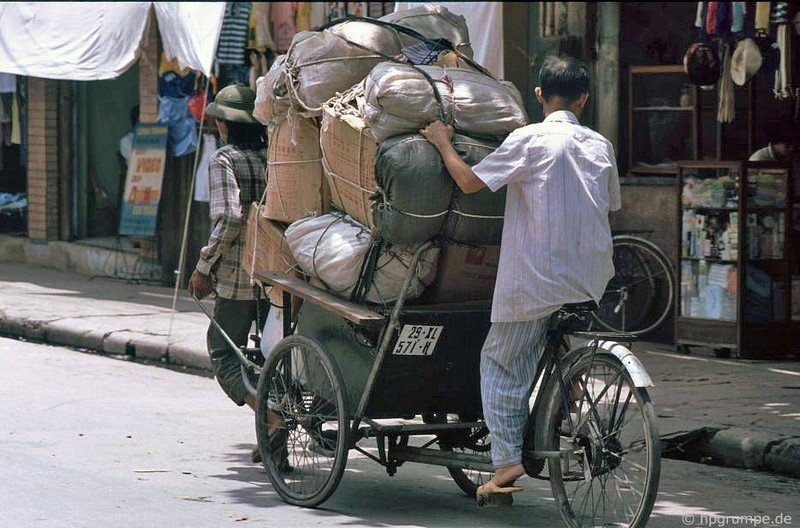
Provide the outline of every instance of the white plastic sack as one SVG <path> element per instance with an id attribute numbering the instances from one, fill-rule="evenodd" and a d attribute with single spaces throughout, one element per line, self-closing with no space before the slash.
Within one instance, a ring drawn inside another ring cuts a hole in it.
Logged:
<path id="1" fill-rule="evenodd" d="M 299 266 L 305 273 L 322 281 L 331 292 L 348 299 L 357 283 L 364 258 L 371 244 L 371 233 L 367 228 L 354 221 L 350 216 L 340 212 L 333 212 L 322 216 L 304 219 L 293 223 L 286 230 L 286 240 Z M 377 269 L 366 297 L 367 302 L 378 303 L 392 302 L 399 297 L 406 274 L 412 258 L 412 252 L 407 248 L 392 246 L 383 251 L 378 259 Z M 439 250 L 434 248 L 425 252 L 418 262 L 415 276 L 406 295 L 407 299 L 419 297 L 426 286 L 434 281 Z"/>
<path id="2" fill-rule="evenodd" d="M 284 337 L 283 318 L 283 309 L 276 306 L 271 306 L 268 312 L 261 335 L 260 348 L 261 352 L 265 359 L 268 359 L 270 353 L 276 344 Z"/>
<path id="3" fill-rule="evenodd" d="M 375 66 L 364 81 L 364 98 L 358 100 L 360 110 L 374 136 L 380 141 L 399 134 L 414 133 L 431 122 L 442 118 L 442 113 L 458 132 L 475 137 L 482 136 L 504 138 L 512 131 L 527 124 L 527 115 L 518 89 L 510 82 L 496 80 L 484 74 L 464 69 L 433 66 L 415 66 L 385 62 Z M 434 85 L 441 98 L 441 106 L 434 95 Z M 419 69 L 423 70 L 433 81 L 433 85 Z"/>

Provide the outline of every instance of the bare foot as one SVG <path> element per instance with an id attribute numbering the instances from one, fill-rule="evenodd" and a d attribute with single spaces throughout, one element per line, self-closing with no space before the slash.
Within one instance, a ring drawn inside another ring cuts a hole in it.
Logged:
<path id="1" fill-rule="evenodd" d="M 524 468 L 522 464 L 514 464 L 516 465 L 507 466 L 496 469 L 492 479 L 497 487 L 503 487 L 513 485 L 516 480 L 525 474 Z"/>

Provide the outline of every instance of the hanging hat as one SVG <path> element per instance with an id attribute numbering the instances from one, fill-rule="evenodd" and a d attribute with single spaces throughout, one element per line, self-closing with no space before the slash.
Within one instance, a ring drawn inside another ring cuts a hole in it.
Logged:
<path id="1" fill-rule="evenodd" d="M 762 65 L 757 74 L 772 75 L 779 66 L 781 54 L 780 49 L 775 41 L 766 30 L 757 30 L 753 38 L 754 42 L 759 49 L 762 57 Z"/>
<path id="2" fill-rule="evenodd" d="M 762 58 L 760 50 L 753 40 L 748 37 L 739 41 L 731 58 L 731 78 L 735 84 L 742 86 L 748 82 L 759 70 L 762 64 Z"/>
<path id="3" fill-rule="evenodd" d="M 721 66 L 718 54 L 712 43 L 696 42 L 689 47 L 684 56 L 684 71 L 689 77 L 693 84 L 703 86 L 712 85 L 716 84 L 720 76 L 720 70 Z"/>
<path id="4" fill-rule="evenodd" d="M 252 115 L 256 95 L 254 91 L 247 86 L 235 85 L 230 85 L 221 89 L 216 96 L 215 100 L 206 107 L 206 113 L 221 120 L 244 123 L 259 123 Z"/>

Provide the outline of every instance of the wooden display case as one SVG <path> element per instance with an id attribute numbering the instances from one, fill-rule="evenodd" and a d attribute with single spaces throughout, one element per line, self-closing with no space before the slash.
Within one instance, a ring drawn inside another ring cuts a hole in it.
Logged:
<path id="1" fill-rule="evenodd" d="M 786 165 L 762 162 L 696 162 L 678 163 L 679 253 L 676 268 L 678 283 L 675 311 L 675 340 L 680 350 L 695 345 L 710 347 L 719 355 L 756 358 L 788 356 L 796 352 L 798 320 L 800 316 L 797 312 L 800 276 L 798 253 L 800 227 L 790 168 Z"/>
<path id="2" fill-rule="evenodd" d="M 629 129 L 628 172 L 647 174 L 676 174 L 678 160 L 697 160 L 699 153 L 699 131 L 698 90 L 688 79 L 681 65 L 659 65 L 655 66 L 631 66 L 629 70 L 629 107 L 628 123 Z"/>

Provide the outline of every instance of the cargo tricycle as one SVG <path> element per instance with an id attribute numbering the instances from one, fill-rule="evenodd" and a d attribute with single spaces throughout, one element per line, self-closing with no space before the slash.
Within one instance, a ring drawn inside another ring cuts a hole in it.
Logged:
<path id="1" fill-rule="evenodd" d="M 283 501 L 303 507 L 317 507 L 329 498 L 338 486 L 352 449 L 383 466 L 391 476 L 406 462 L 444 466 L 462 492 L 475 498 L 477 488 L 492 477 L 491 435 L 482 418 L 479 371 L 480 350 L 490 325 L 490 301 L 447 304 L 424 304 L 403 299 L 421 255 L 432 243 L 418 245 L 398 299 L 386 307 L 345 300 L 296 277 L 280 272 L 262 272 L 254 274 L 260 286 L 281 289 L 284 309 L 283 337 L 265 356 L 263 366 L 240 355 L 252 375 L 257 402 L 256 429 L 260 452 L 270 481 Z M 635 335 L 584 331 L 595 302 L 564 306 L 551 316 L 546 347 L 531 394 L 522 458 L 528 477 L 549 480 L 557 508 L 567 526 L 645 526 L 656 497 L 660 471 L 660 450 L 655 413 L 647 391 L 653 382 L 629 347 Z M 267 412 L 279 418 L 280 425 L 268 424 Z"/>

